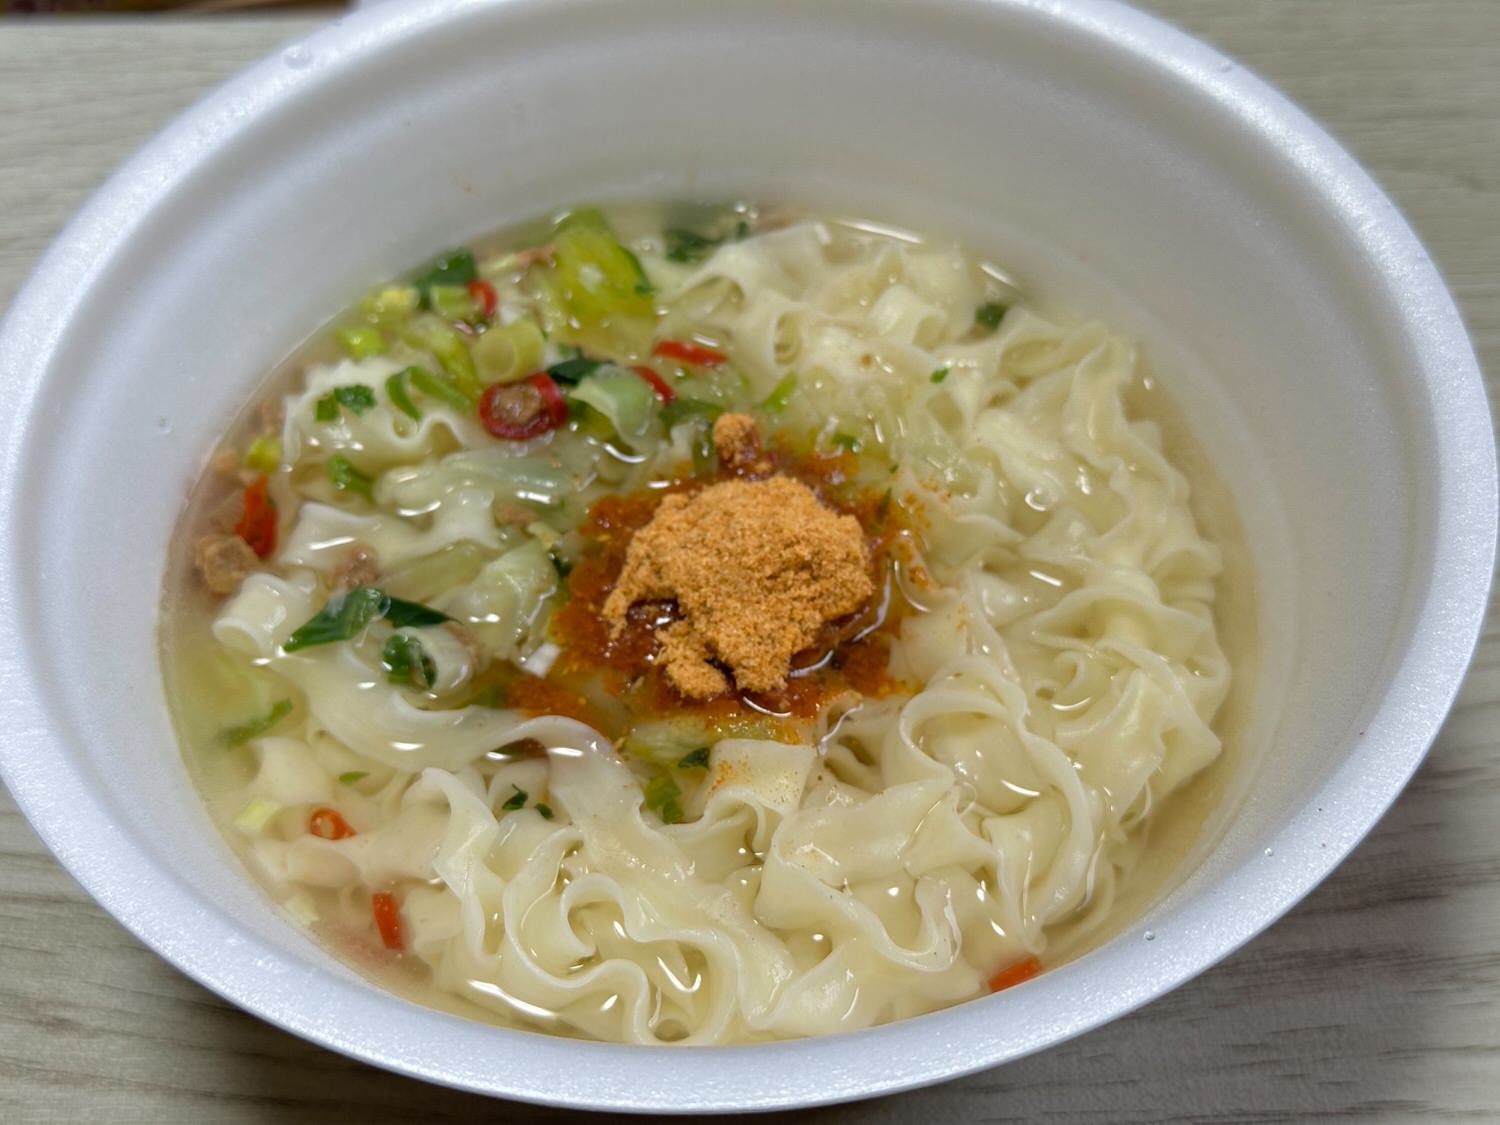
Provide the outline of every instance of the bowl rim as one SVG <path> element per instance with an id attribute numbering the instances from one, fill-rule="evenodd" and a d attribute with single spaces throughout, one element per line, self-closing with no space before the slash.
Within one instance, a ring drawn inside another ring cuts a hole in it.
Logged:
<path id="1" fill-rule="evenodd" d="M 17 736 L 0 742 L 0 776 L 47 846 L 90 894 L 133 934 L 199 984 L 277 1027 L 373 1065 L 456 1088 L 557 1106 L 670 1113 L 791 1108 L 845 1101 L 926 1085 L 1022 1057 L 1126 1014 L 1222 960 L 1300 901 L 1373 827 L 1425 756 L 1455 696 L 1478 638 L 1494 564 L 1497 516 L 1495 448 L 1485 387 L 1458 310 L 1417 236 L 1373 180 L 1332 137 L 1268 84 L 1217 51 L 1159 20 L 1112 0 L 939 0 L 952 10 L 1019 10 L 1121 53 L 1227 113 L 1276 147 L 1366 255 L 1381 282 L 1402 292 L 1402 325 L 1434 415 L 1440 532 L 1408 647 L 1360 742 L 1274 838 L 1284 855 L 1301 856 L 1250 909 L 1237 900 L 1252 876 L 1244 863 L 1179 908 L 1176 917 L 1210 936 L 1167 950 L 1149 980 L 1123 981 L 1103 976 L 1089 958 L 1060 967 L 1011 997 L 980 1000 L 912 1020 L 827 1038 L 693 1051 L 589 1043 L 496 1028 L 431 1011 L 308 966 L 289 973 L 286 953 L 246 933 L 133 842 L 120 826 L 78 815 L 94 805 L 82 770 L 47 750 L 57 736 L 23 669 L 0 667 L 0 696 L 17 717 Z M 540 12 L 544 0 L 418 0 L 360 10 L 287 45 L 193 104 L 114 173 L 58 235 L 0 321 L 0 369 L 13 374 L 13 405 L 0 426 L 0 615 L 17 603 L 16 578 L 27 564 L 15 550 L 24 433 L 55 354 L 69 330 L 72 311 L 100 265 L 123 246 L 157 197 L 213 159 L 219 145 L 339 68 L 363 66 L 395 42 L 486 8 Z M 1036 1006 L 1069 990 L 1088 994 L 1091 1010 L 1041 1027 L 995 1035 L 997 1003 Z M 1311 808 L 1337 802 L 1354 830 L 1331 846 L 1317 847 Z M 363 1030 L 308 1012 L 298 990 L 311 981 Z M 910 5 L 891 0 L 856 5 L 835 0 L 799 0 L 847 19 Z M 609 0 L 546 0 L 549 19 L 566 9 L 576 19 Z M 282 64 L 292 50 L 320 60 L 312 70 Z M 447 1059 L 434 1053 L 428 1039 L 467 1049 Z M 759 4 L 768 18 L 794 0 Z M 661 1081 L 639 1082 L 647 1058 Z M 495 1056 L 521 1063 L 496 1074 Z M 148 881 L 154 885 L 149 901 L 133 892 Z M 191 939 L 183 934 L 184 917 L 196 923 Z M 633 0 L 644 8 L 669 0 Z M 1214 913 L 1237 902 L 1227 919 Z M 405 1044 L 387 1029 L 400 1025 Z"/>

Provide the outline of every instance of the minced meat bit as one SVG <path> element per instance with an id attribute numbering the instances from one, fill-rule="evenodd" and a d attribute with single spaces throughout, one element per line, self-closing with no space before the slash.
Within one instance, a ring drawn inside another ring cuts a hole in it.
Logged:
<path id="1" fill-rule="evenodd" d="M 750 416 L 742 413 L 726 413 L 715 419 L 713 427 L 713 440 L 720 463 L 727 471 L 736 475 L 762 475 L 770 472 L 771 464 L 764 454 L 756 421 Z"/>
<path id="2" fill-rule="evenodd" d="M 873 593 L 868 549 L 858 520 L 826 509 L 806 485 L 780 474 L 765 480 L 720 482 L 692 495 L 667 495 L 650 522 L 633 536 L 619 580 L 602 609 L 615 637 L 623 630 L 630 607 L 641 601 L 675 600 L 680 618 L 657 630 L 658 658 L 670 683 L 684 696 L 702 699 L 727 691 L 732 685 L 720 665 L 726 666 L 740 690 L 769 693 L 785 686 L 793 655 L 815 643 L 820 625 L 858 610 Z"/>
<path id="3" fill-rule="evenodd" d="M 357 542 L 347 551 L 343 557 L 330 571 L 330 581 L 334 590 L 347 592 L 361 586 L 375 585 L 381 574 L 377 554 L 372 548 Z"/>
<path id="4" fill-rule="evenodd" d="M 195 564 L 209 590 L 216 594 L 227 595 L 235 592 L 245 577 L 257 569 L 259 560 L 250 545 L 238 535 L 212 534 L 199 538 L 194 546 Z"/>

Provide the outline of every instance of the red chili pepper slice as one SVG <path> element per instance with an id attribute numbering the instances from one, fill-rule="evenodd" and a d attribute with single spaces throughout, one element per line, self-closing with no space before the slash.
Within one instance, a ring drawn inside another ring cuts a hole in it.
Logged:
<path id="1" fill-rule="evenodd" d="M 1043 971 L 1043 967 L 1038 959 L 1033 955 L 999 972 L 989 981 L 992 992 L 997 992 L 1025 982 L 1037 976 Z"/>
<path id="2" fill-rule="evenodd" d="M 524 440 L 538 436 L 563 424 L 568 416 L 566 400 L 557 385 L 547 374 L 539 372 L 515 383 L 493 385 L 486 390 L 479 403 L 480 420 L 488 432 L 495 437 L 510 440 Z"/>
<path id="3" fill-rule="evenodd" d="M 653 354 L 659 357 L 672 359 L 696 366 L 713 367 L 726 362 L 728 357 L 720 351 L 687 342 L 668 339 L 658 342 L 653 349 Z"/>
<path id="4" fill-rule="evenodd" d="M 405 949 L 398 903 L 393 894 L 386 892 L 377 892 L 372 897 L 372 913 L 382 942 L 387 949 L 400 952 Z"/>
<path id="5" fill-rule="evenodd" d="M 268 497 L 268 478 L 263 474 L 247 487 L 244 494 L 243 514 L 234 529 L 234 533 L 244 540 L 259 558 L 265 559 L 275 552 L 278 528 L 275 504 Z"/>
<path id="6" fill-rule="evenodd" d="M 494 286 L 489 282 L 482 279 L 477 279 L 468 283 L 468 290 L 470 294 L 479 304 L 486 318 L 492 320 L 496 317 L 498 306 L 498 297 Z"/>
<path id="7" fill-rule="evenodd" d="M 338 811 L 323 805 L 312 812 L 309 823 L 309 833 L 327 840 L 340 840 L 358 835 Z"/>
<path id="8" fill-rule="evenodd" d="M 662 403 L 671 403 L 677 397 L 675 391 L 659 373 L 646 366 L 635 366 L 630 369 L 651 386 Z"/>

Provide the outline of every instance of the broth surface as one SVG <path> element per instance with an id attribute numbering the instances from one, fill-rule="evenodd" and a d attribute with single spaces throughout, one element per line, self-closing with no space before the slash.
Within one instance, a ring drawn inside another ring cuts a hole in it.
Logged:
<path id="1" fill-rule="evenodd" d="M 434 1007 L 530 1030 L 626 1042 L 747 1042 L 848 1030 L 940 1008 L 1007 987 L 1087 951 L 1133 920 L 1183 868 L 1239 769 L 1257 660 L 1253 574 L 1228 491 L 1129 341 L 997 279 L 1004 275 L 956 247 L 852 221 L 744 206 L 589 210 L 503 232 L 367 295 L 269 377 L 227 433 L 188 500 L 173 543 L 163 608 L 163 668 L 185 759 L 217 825 L 273 900 L 344 959 L 387 987 Z M 668 496 L 691 497 L 728 480 L 793 479 L 861 528 L 873 593 L 856 612 L 826 621 L 774 691 L 741 691 L 721 653 L 710 653 L 729 690 L 686 699 L 664 673 L 660 649 L 683 607 L 645 600 L 615 629 L 603 612 L 636 539 Z M 713 443 L 715 417 L 752 418 L 765 454 L 752 470 L 737 469 Z"/>

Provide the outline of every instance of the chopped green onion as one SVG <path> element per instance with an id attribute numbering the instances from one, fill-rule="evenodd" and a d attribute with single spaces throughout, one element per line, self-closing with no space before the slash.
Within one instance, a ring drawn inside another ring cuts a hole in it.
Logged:
<path id="1" fill-rule="evenodd" d="M 419 639 L 408 634 L 394 633 L 387 639 L 382 652 L 382 663 L 387 672 L 389 682 L 427 689 L 431 688 L 436 678 L 436 666 Z"/>
<path id="2" fill-rule="evenodd" d="M 998 327 L 1001 321 L 1008 310 L 1008 306 L 998 302 L 989 302 L 978 307 L 975 316 L 975 321 L 977 325 L 988 330 L 993 330 Z"/>
<path id="3" fill-rule="evenodd" d="M 424 308 L 434 307 L 432 296 L 433 289 L 439 287 L 464 287 L 478 278 L 478 270 L 473 254 L 464 248 L 443 254 L 413 280 L 413 286 L 420 295 L 420 305 Z"/>
<path id="4" fill-rule="evenodd" d="M 338 780 L 341 784 L 348 785 L 352 785 L 370 775 L 368 771 L 355 770 L 345 772 L 338 775 Z"/>
<path id="5" fill-rule="evenodd" d="M 534 807 L 537 812 L 546 820 L 550 820 L 554 818 L 554 810 L 548 805 L 539 801 Z"/>
<path id="6" fill-rule="evenodd" d="M 795 373 L 788 373 L 773 389 L 761 405 L 762 409 L 769 413 L 778 413 L 786 407 L 796 389 L 798 380 Z"/>
<path id="7" fill-rule="evenodd" d="M 680 759 L 677 763 L 679 769 L 705 769 L 709 766 L 710 752 L 710 747 L 700 747 Z"/>
<path id="8" fill-rule="evenodd" d="M 573 568 L 573 564 L 553 551 L 549 551 L 549 558 L 560 579 L 566 579 Z"/>
<path id="9" fill-rule="evenodd" d="M 686 422 L 693 422 L 695 426 L 692 449 L 694 474 L 701 477 L 711 477 L 717 469 L 717 452 L 711 437 L 712 422 L 725 411 L 719 405 L 701 400 L 679 397 L 661 407 L 660 413 L 664 425 L 669 433 L 678 426 Z"/>
<path id="10" fill-rule="evenodd" d="M 466 286 L 435 285 L 428 290 L 428 298 L 430 307 L 445 319 L 457 321 L 470 321 L 478 318 L 481 310 L 479 304 Z"/>
<path id="11" fill-rule="evenodd" d="M 562 361 L 547 368 L 547 374 L 556 382 L 562 384 L 575 384 L 604 365 L 604 361 L 588 358 L 580 355 Z"/>
<path id="12" fill-rule="evenodd" d="M 472 356 L 481 376 L 488 382 L 508 383 L 523 379 L 537 370 L 543 361 L 545 341 L 540 328 L 535 321 L 523 317 L 508 324 L 497 324 L 484 333 L 472 347 Z"/>
<path id="13" fill-rule="evenodd" d="M 672 261 L 684 263 L 694 263 L 702 260 L 725 239 L 721 238 L 712 238 L 684 228 L 666 228 L 664 232 L 664 253 L 666 258 Z"/>
<path id="14" fill-rule="evenodd" d="M 502 805 L 502 809 L 506 811 L 513 811 L 518 810 L 524 807 L 528 799 L 528 793 L 517 786 L 513 785 L 513 793 Z"/>
<path id="15" fill-rule="evenodd" d="M 234 819 L 233 824 L 235 828 L 247 835 L 255 836 L 261 834 L 267 825 L 281 810 L 283 806 L 275 802 L 260 798 L 255 798 L 248 803 Z"/>
<path id="16" fill-rule="evenodd" d="M 224 745 L 231 748 L 239 746 L 268 732 L 281 722 L 294 709 L 291 700 L 284 699 L 277 702 L 263 715 L 225 729 L 219 734 L 219 741 Z"/>
<path id="17" fill-rule="evenodd" d="M 329 423 L 339 420 L 340 412 L 338 403 L 331 394 L 320 397 L 315 403 L 314 412 L 316 421 L 320 423 Z"/>
<path id="18" fill-rule="evenodd" d="M 408 344 L 432 353 L 460 391 L 472 402 L 477 399 L 482 390 L 475 365 L 463 336 L 448 323 L 438 317 L 429 314 L 413 320 L 402 337 Z"/>
<path id="19" fill-rule="evenodd" d="M 386 342 L 383 334 L 378 327 L 371 326 L 358 326 L 340 330 L 337 334 L 338 340 L 350 357 L 356 360 L 362 360 L 383 354 L 386 350 Z"/>
<path id="20" fill-rule="evenodd" d="M 452 619 L 448 615 L 424 605 L 387 595 L 382 613 L 385 619 L 398 628 L 428 626 L 441 624 Z"/>
<path id="21" fill-rule="evenodd" d="M 351 591 L 330 598 L 321 611 L 291 634 L 282 648 L 287 654 L 305 648 L 348 640 L 354 637 L 374 620 L 383 617 L 397 628 L 440 624 L 450 619 L 447 615 L 423 605 L 392 597 L 374 587 L 360 586 Z"/>
<path id="22" fill-rule="evenodd" d="M 278 436 L 267 434 L 255 439 L 247 449 L 244 460 L 246 467 L 261 473 L 271 473 L 279 468 L 282 456 L 282 445 Z"/>
<path id="23" fill-rule="evenodd" d="M 392 375 L 386 380 L 385 387 L 388 399 L 395 407 L 414 421 L 421 421 L 423 415 L 411 398 L 407 388 L 407 381 L 411 373 L 418 369 L 413 367 L 409 367 Z"/>
<path id="24" fill-rule="evenodd" d="M 355 466 L 343 454 L 336 454 L 327 462 L 328 476 L 334 487 L 340 490 L 355 492 L 368 498 L 372 497 L 374 480 Z"/>
<path id="25" fill-rule="evenodd" d="M 350 639 L 360 632 L 372 621 L 381 616 L 388 599 L 382 591 L 374 588 L 361 586 L 345 594 L 334 595 L 317 615 L 293 632 L 283 646 L 283 651 L 290 653 L 301 649 Z"/>
<path id="26" fill-rule="evenodd" d="M 724 413 L 724 408 L 714 403 L 692 398 L 679 397 L 661 407 L 660 413 L 663 424 L 669 430 L 683 422 L 692 419 L 701 419 L 710 424 Z"/>
<path id="27" fill-rule="evenodd" d="M 465 414 L 474 404 L 474 400 L 445 379 L 432 373 L 421 367 L 406 368 L 411 386 L 427 396 L 435 399 L 455 410 Z"/>
<path id="28" fill-rule="evenodd" d="M 646 785 L 644 791 L 646 808 L 656 811 L 665 825 L 680 822 L 683 817 L 683 811 L 680 801 L 681 792 L 675 781 L 669 775 L 663 774 L 656 777 Z"/>
<path id="29" fill-rule="evenodd" d="M 937 369 L 933 371 L 930 377 L 930 382 L 934 384 L 940 384 L 946 379 L 950 372 L 950 368 L 945 366 Z"/>
<path id="30" fill-rule="evenodd" d="M 833 439 L 834 444 L 851 453 L 857 453 L 861 451 L 862 447 L 861 441 L 855 436 L 843 433 L 835 434 Z"/>
<path id="31" fill-rule="evenodd" d="M 382 323 L 404 320 L 416 312 L 420 305 L 421 295 L 415 288 L 401 286 L 385 288 L 367 298 L 364 304 L 367 313 Z"/>

